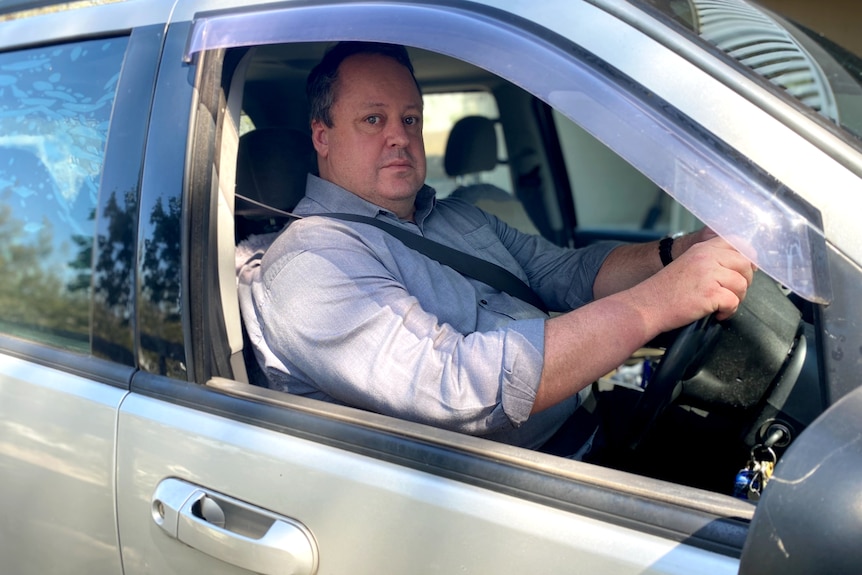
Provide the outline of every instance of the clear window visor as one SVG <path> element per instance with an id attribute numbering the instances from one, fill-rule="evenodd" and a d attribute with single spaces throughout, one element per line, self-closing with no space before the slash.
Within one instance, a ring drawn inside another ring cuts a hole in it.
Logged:
<path id="1" fill-rule="evenodd" d="M 193 23 L 185 55 L 187 62 L 203 50 L 280 43 L 329 41 L 347 39 L 392 42 L 457 56 L 519 85 L 546 102 L 615 151 L 753 261 L 764 272 L 805 299 L 820 304 L 832 300 L 828 275 L 820 266 L 825 265 L 825 241 L 817 214 L 805 209 L 790 191 L 738 157 L 718 151 L 721 144 L 695 128 L 682 128 L 672 118 L 650 106 L 600 72 L 570 55 L 528 35 L 524 30 L 513 31 L 510 25 L 473 17 L 470 13 L 432 6 L 354 4 L 339 7 L 341 11 L 351 10 L 350 38 L 319 24 L 331 13 L 325 7 L 307 6 L 230 14 L 222 12 L 200 15 Z M 421 22 L 422 26 L 381 26 L 380 21 Z M 478 49 L 477 43 L 487 44 L 488 49 Z"/>

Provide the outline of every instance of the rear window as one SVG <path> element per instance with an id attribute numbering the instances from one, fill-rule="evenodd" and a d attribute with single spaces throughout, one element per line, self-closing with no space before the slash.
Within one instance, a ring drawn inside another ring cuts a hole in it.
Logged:
<path id="1" fill-rule="evenodd" d="M 490 183 L 512 195 L 512 177 L 506 160 L 507 152 L 501 126 L 496 121 L 499 115 L 496 100 L 490 92 L 473 91 L 427 94 L 423 95 L 424 107 L 424 138 L 428 168 L 426 182 L 436 189 L 438 198 L 446 197 L 459 186 L 480 183 Z M 479 116 L 495 122 L 498 164 L 495 168 L 486 171 L 454 175 L 448 174 L 443 163 L 452 129 L 458 121 L 470 116 Z"/>
<path id="2" fill-rule="evenodd" d="M 90 292 L 95 215 L 111 111 L 127 41 L 126 37 L 42 47 L 0 54 L 0 279 L 0 332 L 79 352 L 90 352 Z"/>

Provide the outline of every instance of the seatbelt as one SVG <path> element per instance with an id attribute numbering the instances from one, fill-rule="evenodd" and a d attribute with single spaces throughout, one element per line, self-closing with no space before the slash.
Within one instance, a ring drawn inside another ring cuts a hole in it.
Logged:
<path id="1" fill-rule="evenodd" d="M 526 302 L 547 314 L 549 310 L 542 300 L 528 284 L 501 266 L 434 241 L 372 217 L 346 213 L 325 213 L 302 216 L 271 207 L 236 193 L 237 197 L 292 219 L 300 219 L 304 217 L 319 216 L 342 220 L 368 224 L 383 230 L 402 242 L 406 246 L 464 275 Z"/>

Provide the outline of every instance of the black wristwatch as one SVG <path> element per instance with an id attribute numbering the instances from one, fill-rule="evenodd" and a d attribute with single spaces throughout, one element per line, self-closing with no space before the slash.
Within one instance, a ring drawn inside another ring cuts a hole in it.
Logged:
<path id="1" fill-rule="evenodd" d="M 674 236 L 665 236 L 659 243 L 659 254 L 661 262 L 665 266 L 669 265 L 673 261 L 672 252 L 672 248 L 674 240 Z"/>

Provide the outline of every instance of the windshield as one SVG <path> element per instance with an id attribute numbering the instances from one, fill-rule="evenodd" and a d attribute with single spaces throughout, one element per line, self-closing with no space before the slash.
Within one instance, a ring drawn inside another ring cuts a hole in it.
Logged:
<path id="1" fill-rule="evenodd" d="M 823 35 L 823 28 L 816 31 L 745 0 L 633 0 L 652 7 L 663 16 L 688 30 L 792 96 L 799 102 L 820 114 L 853 135 L 859 143 L 862 138 L 862 60 L 849 49 Z M 856 42 L 858 37 L 844 37 L 841 41 Z M 818 9 L 809 3 L 809 11 L 814 14 Z M 785 5 L 775 2 L 783 11 Z M 832 21 L 841 22 L 840 15 Z"/>

